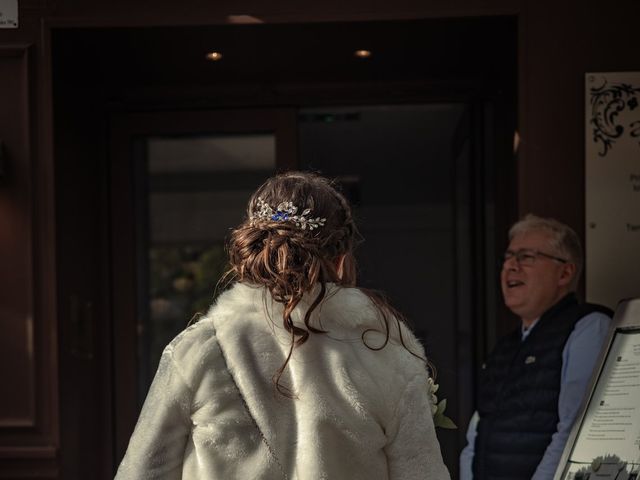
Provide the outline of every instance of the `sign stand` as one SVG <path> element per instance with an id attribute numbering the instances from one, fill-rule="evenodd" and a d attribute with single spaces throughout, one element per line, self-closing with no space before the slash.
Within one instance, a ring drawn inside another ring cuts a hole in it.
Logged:
<path id="1" fill-rule="evenodd" d="M 620 302 L 614 316 L 608 340 L 600 353 L 600 359 L 592 377 L 590 388 L 569 437 L 553 480 L 640 480 L 640 298 Z"/>

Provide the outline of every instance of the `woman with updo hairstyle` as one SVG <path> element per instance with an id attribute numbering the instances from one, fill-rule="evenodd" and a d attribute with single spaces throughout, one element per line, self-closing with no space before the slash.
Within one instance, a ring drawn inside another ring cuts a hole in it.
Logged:
<path id="1" fill-rule="evenodd" d="M 116 479 L 243 479 L 365 479 L 449 479 L 434 430 L 428 363 L 423 349 L 398 312 L 380 294 L 357 287 L 354 249 L 360 238 L 347 201 L 326 178 L 311 173 L 291 172 L 269 178 L 250 198 L 245 221 L 232 232 L 228 245 L 230 285 L 201 319 L 186 329 L 166 347 L 125 456 L 117 472 Z"/>

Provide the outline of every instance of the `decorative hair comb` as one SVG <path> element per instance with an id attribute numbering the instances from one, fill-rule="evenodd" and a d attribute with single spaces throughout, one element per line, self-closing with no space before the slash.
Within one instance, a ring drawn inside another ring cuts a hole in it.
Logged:
<path id="1" fill-rule="evenodd" d="M 325 224 L 326 218 L 317 217 L 313 218 L 309 216 L 311 209 L 306 209 L 299 215 L 297 215 L 298 207 L 294 205 L 291 201 L 281 203 L 274 209 L 260 197 L 257 198 L 257 211 L 252 214 L 250 218 L 252 221 L 261 220 L 268 220 L 282 222 L 288 221 L 294 223 L 299 228 L 303 230 L 313 230 Z"/>

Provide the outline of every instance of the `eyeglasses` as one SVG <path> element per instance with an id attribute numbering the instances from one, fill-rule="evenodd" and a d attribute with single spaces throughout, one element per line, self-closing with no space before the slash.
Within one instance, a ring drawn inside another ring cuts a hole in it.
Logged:
<path id="1" fill-rule="evenodd" d="M 569 262 L 569 260 L 536 250 L 527 249 L 524 249 L 513 252 L 515 251 L 508 250 L 504 253 L 503 260 L 503 264 L 513 258 L 520 266 L 532 266 L 538 257 L 546 258 L 548 259 L 557 261 L 564 264 Z"/>

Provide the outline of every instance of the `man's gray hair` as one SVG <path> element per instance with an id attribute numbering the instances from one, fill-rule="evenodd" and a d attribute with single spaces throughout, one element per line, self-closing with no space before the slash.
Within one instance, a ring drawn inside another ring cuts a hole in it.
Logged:
<path id="1" fill-rule="evenodd" d="M 576 271 L 570 286 L 571 290 L 575 292 L 584 264 L 584 252 L 580 241 L 575 231 L 568 226 L 554 219 L 539 217 L 532 214 L 528 214 L 512 226 L 509 231 L 509 240 L 512 240 L 514 236 L 535 231 L 542 231 L 550 234 L 550 247 L 553 251 L 551 253 L 565 258 L 576 266 Z"/>

